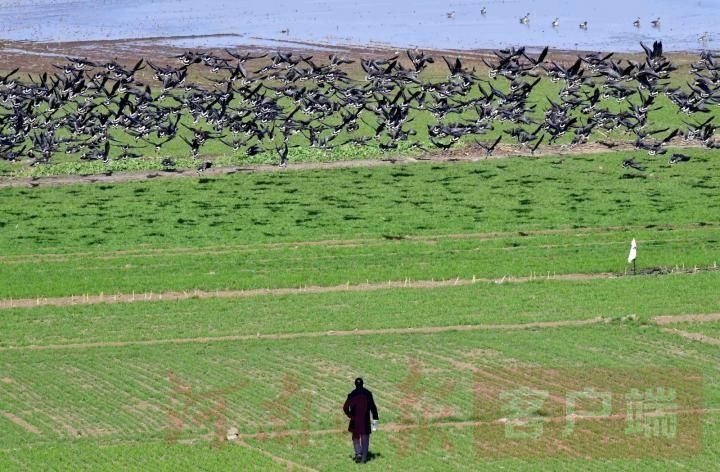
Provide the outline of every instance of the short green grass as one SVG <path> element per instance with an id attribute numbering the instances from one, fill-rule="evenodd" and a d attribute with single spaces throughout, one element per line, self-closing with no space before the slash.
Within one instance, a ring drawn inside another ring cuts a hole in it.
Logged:
<path id="1" fill-rule="evenodd" d="M 435 238 L 428 240 L 373 240 L 354 243 L 321 245 L 283 244 L 275 247 L 249 246 L 198 248 L 179 251 L 147 250 L 132 254 L 107 254 L 99 253 L 46 257 L 35 256 L 4 259 L 0 270 L 12 283 L 0 287 L 0 297 L 7 299 L 66 296 L 159 293 L 167 291 L 205 291 L 372 284 L 410 281 L 526 277 L 551 277 L 556 275 L 610 273 L 620 275 L 633 274 L 626 260 L 630 240 L 637 237 L 640 247 L 639 271 L 661 268 L 666 271 L 715 270 L 720 257 L 716 226 L 674 229 L 645 229 L 590 232 L 572 232 L 550 235 L 506 236 L 486 239 L 482 234 L 465 238 Z"/>
<path id="2" fill-rule="evenodd" d="M 54 470 L 95 471 L 138 470 L 171 471 L 184 470 L 219 470 L 278 471 L 288 470 L 285 465 L 250 448 L 241 446 L 233 446 L 220 449 L 211 447 L 204 443 L 192 445 L 168 444 L 162 441 L 130 441 L 107 444 L 102 441 L 75 440 L 58 443 L 37 444 L 26 448 L 16 448 L 0 451 L 0 463 L 4 470 L 29 470 L 41 465 Z"/>
<path id="3" fill-rule="evenodd" d="M 472 163 L 434 164 L 430 163 L 374 168 L 240 175 L 107 184 L 3 189 L 0 201 L 0 275 L 9 282 L 0 286 L 0 296 L 7 298 L 200 289 L 207 290 L 288 287 L 408 280 L 544 275 L 568 273 L 627 272 L 626 256 L 632 237 L 640 243 L 639 268 L 662 267 L 667 269 L 715 266 L 720 257 L 716 226 L 719 205 L 715 201 L 720 161 L 708 152 L 694 151 L 693 160 L 681 167 L 669 167 L 656 160 L 645 179 L 629 179 L 618 163 L 623 157 L 612 153 L 591 157 L 491 160 Z"/>
<path id="4" fill-rule="evenodd" d="M 504 377 L 501 383 L 511 389 L 525 384 L 507 368 L 639 368 L 645 367 L 696 369 L 704 378 L 702 408 L 720 407 L 716 349 L 661 333 L 657 328 L 623 323 L 610 325 L 503 332 L 446 333 L 427 335 L 380 335 L 343 339 L 226 342 L 199 345 L 114 347 L 56 352 L 5 352 L 0 363 L 2 397 L 0 410 L 16 412 L 42 433 L 37 436 L 9 423 L 2 423 L 4 469 L 26 465 L 41 466 L 62 458 L 54 467 L 69 470 L 96 463 L 122 465 L 126 459 L 117 457 L 127 443 L 129 456 L 149 454 L 145 460 L 151 466 L 160 454 L 173 465 L 194 464 L 198 467 L 233 467 L 235 462 L 259 460 L 229 444 L 214 451 L 208 446 L 165 445 L 168 423 L 167 411 L 181 406 L 186 399 L 176 385 L 192 389 L 198 394 L 225 387 L 229 392 L 225 395 L 227 420 L 245 434 L 303 429 L 331 431 L 302 441 L 300 435 L 285 439 L 248 439 L 249 443 L 280 457 L 324 471 L 349 467 L 350 438 L 341 432 L 346 424 L 339 407 L 356 373 L 364 375 L 378 402 L 382 424 L 403 423 L 408 395 L 416 395 L 415 405 L 451 421 L 471 421 L 474 417 L 472 386 L 476 381 L 471 368 L 491 369 Z M 653 450 L 647 450 L 640 459 L 577 459 L 570 457 L 548 460 L 482 458 L 473 448 L 471 427 L 450 431 L 450 448 L 446 451 L 432 441 L 424 445 L 421 437 L 382 431 L 373 436 L 373 451 L 381 456 L 370 464 L 375 468 L 434 470 L 442 464 L 451 471 L 503 464 L 513 470 L 608 470 L 646 470 L 673 466 L 707 471 L 717 460 L 717 413 L 707 413 L 702 421 L 704 450 L 698 455 L 653 461 Z M 213 425 L 188 423 L 179 438 L 190 439 L 209 434 Z M 66 455 L 49 444 L 65 445 L 78 454 Z M 200 398 L 197 408 L 188 411 L 199 416 L 207 399 Z M 400 441 L 406 441 L 413 453 L 401 452 Z M 524 380 L 533 387 L 541 380 Z M 451 380 L 452 389 L 441 389 Z"/>
<path id="5" fill-rule="evenodd" d="M 632 178 L 619 165 L 625 154 L 560 158 L 487 160 L 482 162 L 312 171 L 0 190 L 0 298 L 133 291 L 332 285 L 373 281 L 536 274 L 533 282 L 476 284 L 429 289 L 387 289 L 362 292 L 310 293 L 232 298 L 0 309 L 0 470 L 110 470 L 123 469 L 168 470 L 270 470 L 294 463 L 317 470 L 350 470 L 350 442 L 340 407 L 355 375 L 364 375 L 379 404 L 382 430 L 373 436 L 372 450 L 380 455 L 367 466 L 379 470 L 713 470 L 718 462 L 720 387 L 717 347 L 684 339 L 652 323 L 655 315 L 719 312 L 716 231 L 718 157 L 706 151 L 696 151 L 688 164 L 671 168 L 662 160 L 651 160 L 644 178 Z M 473 421 L 474 369 L 493 369 L 510 388 L 523 382 L 508 367 L 630 368 L 689 369 L 700 372 L 703 382 L 702 452 L 662 459 L 662 450 L 648 448 L 639 459 L 559 458 L 523 459 L 483 457 L 473 446 L 471 428 L 447 428 L 451 448 L 443 448 L 437 436 L 423 444 L 418 432 L 405 437 L 418 449 L 401 451 L 403 437 L 382 426 L 404 423 L 408 400 L 453 422 Z M 529 323 L 541 321 L 585 320 L 601 315 L 609 322 L 583 326 L 505 330 L 444 331 L 431 334 L 377 333 L 351 336 L 307 335 L 342 330 Z M 187 413 L 197 419 L 211 407 L 243 434 L 245 443 L 214 444 L 212 418 L 186 423 L 175 441 L 168 441 L 172 417 L 187 401 L 189 390 L 199 395 Z M 634 237 L 640 242 L 638 269 L 702 266 L 701 272 L 548 281 L 547 274 L 625 272 L 629 240 Z M 259 435 L 307 429 L 316 432 L 307 438 L 271 439 Z M 208 401 L 207 392 L 226 388 L 224 408 Z M 298 334 L 292 339 L 257 338 L 257 334 Z M 183 340 L 243 335 L 237 340 Z"/>
<path id="6" fill-rule="evenodd" d="M 664 160 L 653 160 L 645 174 L 626 172 L 620 165 L 626 153 L 609 153 L 593 156 L 503 159 L 471 163 L 423 164 L 369 168 L 240 175 L 89 185 L 3 189 L 0 204 L 0 225 L 3 235 L 0 246 L 3 255 L 132 249 L 148 247 L 204 247 L 269 242 L 395 237 L 476 232 L 545 230 L 549 229 L 612 226 L 714 224 L 719 205 L 715 200 L 720 162 L 710 151 L 694 151 L 691 162 L 671 168 Z"/>
<path id="7" fill-rule="evenodd" d="M 692 322 L 688 323 L 682 323 L 672 324 L 667 327 L 674 328 L 689 332 L 702 334 L 713 338 L 720 339 L 720 323 L 716 322 Z"/>
<path id="8" fill-rule="evenodd" d="M 651 322 L 653 316 L 691 313 L 720 312 L 720 302 L 714 289 L 720 282 L 720 273 L 630 277 L 617 279 L 573 281 L 540 280 L 523 283 L 478 283 L 473 285 L 427 289 L 388 289 L 363 292 L 316 293 L 276 296 L 261 296 L 233 299 L 195 299 L 167 302 L 149 302 L 3 309 L 3 329 L 0 333 L 0 347 L 9 348 L 31 345 L 87 343 L 110 341 L 150 341 L 155 340 L 285 333 L 307 333 L 345 330 L 467 325 L 529 323 L 541 321 L 578 320 L 603 317 L 609 320 L 634 319 L 638 324 Z"/>

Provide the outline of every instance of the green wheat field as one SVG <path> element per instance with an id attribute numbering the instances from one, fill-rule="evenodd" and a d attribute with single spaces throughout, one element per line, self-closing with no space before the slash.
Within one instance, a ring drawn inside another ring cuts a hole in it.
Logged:
<path id="1" fill-rule="evenodd" d="M 372 460 L 364 467 L 374 470 L 708 470 L 715 470 L 720 460 L 720 253 L 720 154 L 708 150 L 686 149 L 691 161 L 671 167 L 663 157 L 643 159 L 648 168 L 642 175 L 622 168 L 622 159 L 642 155 L 634 151 L 574 156 L 516 157 L 464 162 L 427 162 L 385 166 L 205 176 L 127 182 L 0 188 L 0 470 L 355 470 L 351 442 L 341 407 L 355 377 L 362 376 L 378 404 L 381 428 L 371 437 Z M 664 386 L 678 392 L 677 428 L 641 438 L 627 434 L 626 401 L 613 403 L 613 415 L 577 422 L 575 438 L 557 431 L 567 423 L 564 394 L 579 387 L 613 388 L 613 394 Z M 545 433 L 524 439 L 510 438 L 507 415 L 498 405 L 499 394 L 524 388 L 550 393 L 545 404 L 526 413 Z M 626 260 L 632 238 L 639 244 L 636 274 Z"/>

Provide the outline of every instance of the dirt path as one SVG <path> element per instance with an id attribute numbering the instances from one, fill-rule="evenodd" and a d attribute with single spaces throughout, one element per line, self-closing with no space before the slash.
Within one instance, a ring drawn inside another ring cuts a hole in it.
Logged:
<path id="1" fill-rule="evenodd" d="M 709 314 L 693 314 L 670 316 L 658 316 L 653 318 L 653 321 L 660 326 L 681 323 L 703 323 L 716 322 L 720 321 L 720 313 L 713 313 Z M 689 340 L 694 341 L 713 346 L 720 346 L 720 339 L 696 332 L 690 332 L 674 328 L 662 328 L 662 331 L 671 334 L 676 335 Z"/>
<path id="2" fill-rule="evenodd" d="M 653 318 L 654 322 L 660 325 L 665 325 L 675 323 L 681 323 L 696 322 L 700 323 L 709 322 L 720 321 L 720 313 L 714 313 L 712 314 L 693 314 L 669 316 L 657 316 Z"/>
<path id="3" fill-rule="evenodd" d="M 387 432 L 399 432 L 408 430 L 444 428 L 454 428 L 461 429 L 489 425 L 506 424 L 509 420 L 501 418 L 496 420 L 456 421 L 434 421 L 426 423 L 385 423 L 380 425 L 380 431 Z M 305 431 L 301 430 L 291 430 L 271 432 L 251 433 L 240 433 L 235 441 L 240 441 L 253 439 L 262 440 L 306 435 L 311 436 L 336 435 L 343 435 L 347 433 L 346 428 L 333 428 L 329 429 Z M 586 415 L 575 417 L 576 421 L 593 421 L 597 420 L 604 421 L 610 420 L 627 421 L 627 415 L 622 413 L 612 414 L 613 415 L 595 416 Z M 690 408 L 676 410 L 673 412 L 679 415 L 711 414 L 720 413 L 720 408 Z M 549 423 L 562 423 L 567 421 L 567 416 L 544 416 L 543 421 Z"/>
<path id="4" fill-rule="evenodd" d="M 27 432 L 37 435 L 41 435 L 41 431 L 21 418 L 9 412 L 0 410 L 0 414 L 6 417 L 10 421 L 16 425 L 22 428 Z"/>
<path id="5" fill-rule="evenodd" d="M 497 279 L 485 278 L 461 279 L 413 281 L 409 280 L 359 284 L 355 285 L 346 284 L 331 286 L 307 286 L 299 288 L 287 288 L 209 291 L 195 290 L 178 292 L 174 291 L 158 293 L 147 292 L 141 293 L 106 295 L 88 295 L 64 297 L 46 297 L 0 300 L 0 309 L 17 308 L 25 308 L 41 306 L 54 306 L 83 305 L 105 303 L 129 303 L 145 301 L 165 301 L 184 300 L 194 298 L 241 298 L 263 296 L 280 296 L 313 293 L 358 292 L 403 288 L 416 289 L 429 289 L 454 286 L 470 285 L 476 283 L 521 283 L 539 280 L 559 280 L 566 281 L 604 279 L 620 277 L 621 275 L 611 273 L 579 274 L 552 274 L 522 277 L 505 277 Z"/>
<path id="6" fill-rule="evenodd" d="M 300 429 L 277 431 L 266 431 L 247 433 L 240 433 L 235 437 L 227 440 L 237 445 L 254 449 L 268 457 L 279 459 L 281 463 L 290 465 L 288 460 L 253 446 L 245 442 L 250 440 L 265 441 L 300 436 L 316 437 L 330 435 L 347 436 L 347 431 L 346 427 L 304 430 Z M 420 423 L 381 423 L 379 431 L 395 433 L 412 430 L 431 430 L 443 428 L 463 429 L 496 424 L 505 424 L 508 420 L 501 418 L 493 420 L 455 421 L 432 421 Z M 164 441 L 146 440 L 141 441 L 115 438 L 109 436 L 98 447 L 156 443 L 168 444 Z M 705 414 L 720 414 L 720 408 L 714 407 L 705 407 L 703 408 L 692 408 L 677 410 L 676 413 L 682 415 Z M 589 416 L 575 417 L 576 421 L 613 420 L 626 421 L 626 415 L 620 413 L 607 416 Z M 179 444 L 196 444 L 200 442 L 208 442 L 216 440 L 216 436 L 212 434 L 206 434 L 195 438 L 179 440 Z M 542 419 L 550 423 L 561 423 L 567 421 L 567 416 L 547 416 Z M 31 447 L 54 444 L 54 441 L 33 441 Z M 0 448 L 2 452 L 12 453 L 27 446 L 20 447 Z M 315 470 L 297 463 L 292 463 L 296 467 L 304 467 L 308 470 Z"/>
<path id="7" fill-rule="evenodd" d="M 241 446 L 259 453 L 273 460 L 273 461 L 288 467 L 288 470 L 292 470 L 296 469 L 313 472 L 319 472 L 318 470 L 298 463 L 284 458 L 271 453 L 261 448 L 253 446 L 241 440 L 237 440 L 237 444 Z"/>
<path id="8" fill-rule="evenodd" d="M 227 298 L 241 298 L 265 296 L 283 296 L 316 293 L 362 292 L 402 288 L 411 289 L 429 289 L 485 283 L 499 284 L 510 283 L 523 283 L 543 280 L 566 281 L 600 280 L 627 277 L 629 275 L 618 273 L 588 273 L 552 274 L 537 273 L 529 276 L 505 276 L 498 278 L 473 277 L 472 279 L 459 278 L 442 280 L 405 280 L 356 284 L 345 284 L 330 286 L 303 286 L 295 288 L 286 287 L 280 288 L 263 288 L 232 290 L 199 290 L 156 292 L 108 294 L 88 294 L 59 297 L 41 297 L 13 299 L 0 299 L 0 309 L 25 308 L 48 306 L 88 305 L 104 303 L 127 303 L 161 301 L 172 301 L 192 299 Z M 667 271 L 663 269 L 650 269 L 645 273 L 640 273 L 631 277 L 647 275 L 667 274 L 680 275 L 717 270 L 713 267 L 704 269 L 696 268 Z"/>
<path id="9" fill-rule="evenodd" d="M 689 332 L 682 330 L 671 328 L 663 328 L 662 330 L 667 333 L 673 334 L 692 341 L 700 342 L 704 344 L 715 346 L 720 346 L 720 339 L 711 337 L 700 333 Z"/>
<path id="10" fill-rule="evenodd" d="M 601 317 L 580 320 L 567 320 L 513 324 L 458 325 L 402 328 L 390 328 L 343 330 L 334 330 L 314 332 L 278 333 L 247 335 L 234 335 L 209 337 L 157 339 L 143 340 L 55 344 L 38 344 L 23 346 L 8 346 L 0 347 L 0 351 L 28 351 L 89 349 L 111 347 L 148 346 L 171 344 L 203 344 L 233 341 L 267 340 L 308 339 L 323 337 L 360 336 L 371 336 L 389 334 L 432 334 L 455 331 L 519 330 L 591 325 L 609 321 Z"/>
<path id="11" fill-rule="evenodd" d="M 233 335 L 210 337 L 152 339 L 146 340 L 111 341 L 58 344 L 36 344 L 21 346 L 6 346 L 0 347 L 0 352 L 9 351 L 75 350 L 112 347 L 149 346 L 171 344 L 203 344 L 234 341 L 308 339 L 324 337 L 361 336 L 370 336 L 390 334 L 433 334 L 456 331 L 468 332 L 474 331 L 521 330 L 593 325 L 610 322 L 611 318 L 599 317 L 594 318 L 566 320 L 532 322 L 511 324 L 487 324 L 389 328 L 320 331 L 312 332 L 272 333 L 249 335 Z M 720 319 L 720 312 L 702 315 L 665 315 L 652 318 L 653 321 L 661 320 L 659 324 L 680 323 L 700 319 L 713 320 Z M 720 345 L 720 339 L 711 338 L 700 334 L 687 332 L 663 327 L 663 331 L 680 335 L 689 339 Z"/>
<path id="12" fill-rule="evenodd" d="M 528 157 L 527 149 L 517 145 L 499 145 L 493 155 L 489 157 L 475 149 L 459 149 L 446 152 L 434 152 L 418 156 L 398 156 L 379 159 L 365 159 L 324 162 L 306 162 L 292 163 L 283 169 L 275 165 L 264 164 L 211 168 L 200 174 L 193 169 L 185 169 L 168 172 L 160 170 L 128 171 L 111 173 L 111 175 L 70 175 L 18 178 L 0 178 L 0 188 L 45 186 L 99 183 L 118 183 L 161 178 L 171 178 L 226 175 L 238 173 L 255 173 L 354 168 L 369 168 L 382 166 L 407 165 L 425 162 L 445 163 L 456 162 L 473 162 L 490 159 L 499 159 L 511 157 Z M 604 146 L 596 143 L 587 143 L 570 148 L 564 145 L 555 145 L 545 146 L 536 151 L 534 157 L 568 157 L 613 152 Z M 678 148 L 696 148 L 701 147 L 675 140 L 670 146 Z M 632 143 L 618 145 L 613 151 L 628 151 L 634 149 Z M 211 161 L 214 156 L 202 156 Z"/>

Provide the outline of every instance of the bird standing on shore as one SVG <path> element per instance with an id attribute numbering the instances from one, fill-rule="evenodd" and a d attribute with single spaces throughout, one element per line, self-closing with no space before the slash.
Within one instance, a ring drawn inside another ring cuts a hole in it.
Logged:
<path id="1" fill-rule="evenodd" d="M 519 20 L 521 24 L 529 24 L 529 21 L 530 13 L 525 13 L 527 14 L 519 19 L 521 20 Z"/>
<path id="2" fill-rule="evenodd" d="M 555 28 L 557 28 L 559 25 L 559 18 L 556 17 L 553 21 L 552 23 L 552 27 Z"/>
<path id="3" fill-rule="evenodd" d="M 660 17 L 655 18 L 657 19 L 651 21 L 651 23 L 652 27 L 657 28 L 659 28 L 661 25 L 661 21 Z"/>
<path id="4" fill-rule="evenodd" d="M 486 7 L 484 6 L 483 5 L 480 12 L 482 16 L 486 15 L 487 11 Z"/>
<path id="5" fill-rule="evenodd" d="M 588 23 L 587 21 L 583 21 L 585 22 L 579 24 L 579 28 L 585 30 L 589 29 L 588 28 Z"/>
<path id="6" fill-rule="evenodd" d="M 633 26 L 637 28 L 641 27 L 640 26 L 640 17 L 637 17 L 635 21 L 633 22 Z"/>

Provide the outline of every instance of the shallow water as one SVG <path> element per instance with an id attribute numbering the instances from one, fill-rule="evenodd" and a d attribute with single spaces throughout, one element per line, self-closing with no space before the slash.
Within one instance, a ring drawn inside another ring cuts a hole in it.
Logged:
<path id="1" fill-rule="evenodd" d="M 662 39 L 667 50 L 719 49 L 720 45 L 720 0 L 611 0 L 597 1 L 575 0 L 508 0 L 504 1 L 384 0 L 105 0 L 88 1 L 45 0 L 0 0 L 0 39 L 43 41 L 72 41 L 198 35 L 232 34 L 237 35 L 182 40 L 182 46 L 220 47 L 276 41 L 301 41 L 337 45 L 365 45 L 377 43 L 394 46 L 466 50 L 521 45 L 540 47 L 544 45 L 564 49 L 639 51 L 639 41 Z M 519 18 L 529 11 L 531 17 L 528 25 L 521 24 Z M 649 22 L 656 17 L 661 17 L 661 27 L 653 28 Z M 697 38 L 705 32 L 710 32 L 710 40 L 702 42 Z M 559 17 L 560 27 L 554 28 L 550 25 L 555 17 Z M 640 29 L 632 25 L 636 17 L 641 17 Z M 588 20 L 588 30 L 582 30 L 577 25 Z M 480 11 L 484 5 L 488 13 L 483 16 Z"/>

